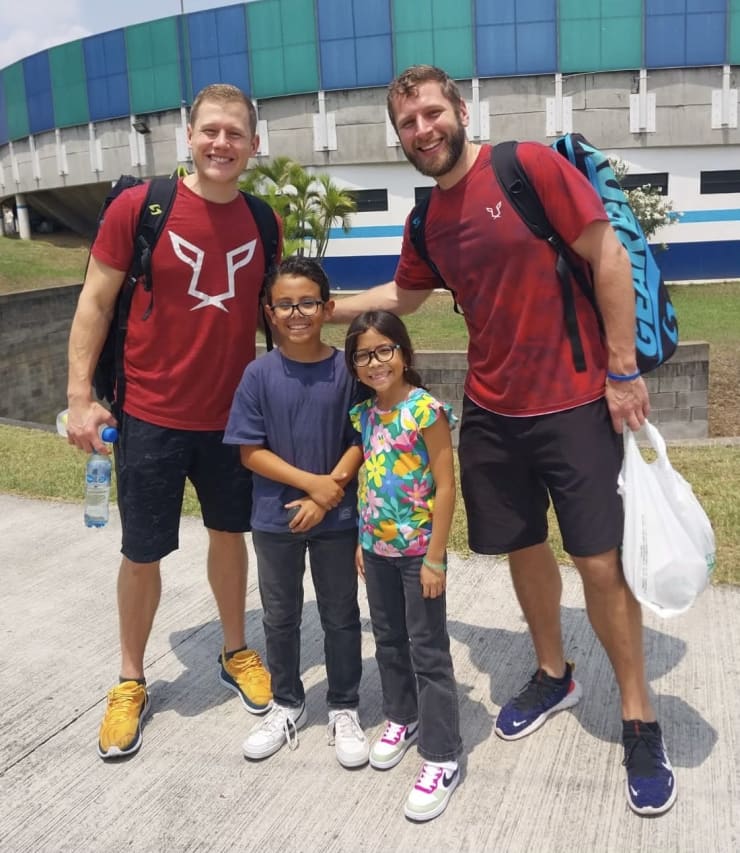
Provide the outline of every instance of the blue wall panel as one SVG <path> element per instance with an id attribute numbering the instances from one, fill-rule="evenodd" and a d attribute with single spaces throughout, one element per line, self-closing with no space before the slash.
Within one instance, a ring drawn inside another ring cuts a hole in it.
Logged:
<path id="1" fill-rule="evenodd" d="M 130 109 L 124 29 L 119 29 L 100 35 L 92 36 L 83 40 L 83 47 L 88 85 L 88 94 L 90 118 L 94 121 L 129 115 Z"/>
<path id="2" fill-rule="evenodd" d="M 187 16 L 187 30 L 189 42 L 192 86 L 194 95 L 205 86 L 216 82 L 229 83 L 238 87 L 250 94 L 249 64 L 247 54 L 247 32 L 245 12 L 242 4 L 211 11 L 193 13 Z"/>
<path id="3" fill-rule="evenodd" d="M 43 51 L 23 60 L 23 71 L 29 122 L 29 129 L 31 133 L 37 133 L 53 129 L 55 125 L 49 59 L 47 51 Z"/>
<path id="4" fill-rule="evenodd" d="M 727 56 L 727 0 L 645 0 L 645 63 L 647 68 L 694 66 L 724 64 Z"/>
<path id="5" fill-rule="evenodd" d="M 355 33 L 354 25 L 353 4 L 344 0 L 318 0 L 317 7 L 319 34 L 319 38 L 325 40 L 344 39 L 353 37 Z"/>
<path id="6" fill-rule="evenodd" d="M 379 35 L 384 34 L 391 35 L 391 21 L 390 0 L 353 0 L 355 32 L 358 37 Z"/>
<path id="7" fill-rule="evenodd" d="M 389 0 L 317 0 L 317 13 L 321 75 L 321 86 L 325 89 L 334 89 L 385 85 L 393 76 L 391 26 Z"/>
<path id="8" fill-rule="evenodd" d="M 9 140 L 9 136 L 7 116 L 7 107 L 5 95 L 3 73 L 4 72 L 0 71 L 0 144 L 6 144 Z"/>
<path id="9" fill-rule="evenodd" d="M 555 0 L 479 0 L 475 0 L 476 44 L 477 74 L 485 77 L 526 74 L 553 73 L 557 70 L 557 28 Z"/>

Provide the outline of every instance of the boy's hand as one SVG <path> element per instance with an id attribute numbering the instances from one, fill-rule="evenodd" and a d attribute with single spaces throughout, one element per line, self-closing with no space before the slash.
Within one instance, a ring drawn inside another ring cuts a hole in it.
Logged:
<path id="1" fill-rule="evenodd" d="M 420 580 L 422 588 L 423 598 L 436 598 L 443 594 L 446 588 L 446 573 L 441 570 L 434 570 L 422 564 L 420 572 Z"/>
<path id="2" fill-rule="evenodd" d="M 363 582 L 366 582 L 365 573 L 364 563 L 364 559 L 361 546 L 358 544 L 356 551 L 355 558 L 355 564 L 358 575 Z"/>
<path id="3" fill-rule="evenodd" d="M 319 524 L 326 515 L 326 511 L 312 500 L 309 498 L 305 498 L 285 504 L 285 508 L 289 510 L 294 507 L 297 511 L 293 515 L 289 523 L 290 530 L 294 533 L 302 533 L 307 531 Z"/>
<path id="4" fill-rule="evenodd" d="M 344 490 L 340 483 L 346 480 L 346 474 L 339 474 L 337 475 L 313 475 L 311 483 L 311 487 L 307 490 L 310 497 L 317 504 L 326 511 L 333 509 L 340 504 L 344 496 Z"/>

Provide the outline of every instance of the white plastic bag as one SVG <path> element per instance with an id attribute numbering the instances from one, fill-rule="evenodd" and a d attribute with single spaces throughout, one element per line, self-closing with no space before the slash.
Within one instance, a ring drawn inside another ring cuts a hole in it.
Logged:
<path id="1" fill-rule="evenodd" d="M 653 425 L 645 421 L 645 434 L 657 454 L 657 459 L 651 463 L 646 462 L 639 449 L 634 433 L 624 426 L 624 459 L 619 478 L 619 490 L 624 502 L 624 536 L 622 550 L 622 563 L 626 581 L 638 601 L 662 617 L 677 615 L 687 610 L 707 584 L 715 563 L 715 537 L 708 517 L 696 498 L 690 485 L 669 463 L 664 439 Z"/>

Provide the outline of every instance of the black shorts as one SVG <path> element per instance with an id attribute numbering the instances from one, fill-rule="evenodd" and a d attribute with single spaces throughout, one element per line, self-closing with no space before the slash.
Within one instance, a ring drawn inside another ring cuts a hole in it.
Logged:
<path id="1" fill-rule="evenodd" d="M 623 534 L 623 502 L 616 489 L 623 452 L 622 437 L 614 432 L 604 398 L 573 409 L 541 416 L 511 417 L 497 415 L 479 407 L 466 397 L 464 401 L 459 447 L 461 482 L 467 517 L 469 544 L 473 551 L 484 554 L 504 554 L 544 542 L 547 538 L 547 508 L 552 498 L 566 552 L 574 556 L 593 556 L 620 546 Z"/>
<path id="2" fill-rule="evenodd" d="M 178 548 L 179 525 L 186 478 L 191 481 L 199 498 L 204 525 L 211 530 L 240 533 L 250 530 L 252 495 L 252 474 L 241 465 L 238 446 L 222 444 L 223 431 L 188 431 L 163 428 L 124 414 L 119 425 L 120 435 L 115 448 L 118 500 L 122 526 L 122 553 L 132 561 L 141 563 L 157 561 Z"/>

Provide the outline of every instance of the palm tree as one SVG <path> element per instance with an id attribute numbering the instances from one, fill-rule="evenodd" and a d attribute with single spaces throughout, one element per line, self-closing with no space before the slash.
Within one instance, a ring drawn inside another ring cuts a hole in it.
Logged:
<path id="1" fill-rule="evenodd" d="M 323 190 L 319 198 L 319 214 L 320 228 L 315 232 L 316 248 L 316 257 L 324 258 L 328 244 L 330 230 L 335 222 L 339 221 L 342 229 L 345 234 L 350 232 L 351 228 L 350 216 L 356 209 L 356 202 L 351 194 L 336 185 L 328 174 L 323 173 L 316 176 Z"/>
<path id="2" fill-rule="evenodd" d="M 246 177 L 240 184 L 240 188 L 265 200 L 282 217 L 284 233 L 284 254 L 312 254 L 313 249 L 316 258 L 323 258 L 326 252 L 330 230 L 334 223 L 339 221 L 344 232 L 348 233 L 350 229 L 350 214 L 356 210 L 356 203 L 350 194 L 335 185 L 328 174 L 314 175 L 289 158 L 281 155 L 269 163 L 260 163 L 247 173 Z"/>

